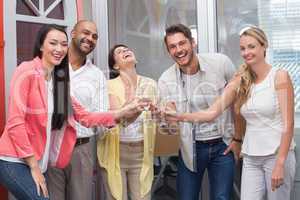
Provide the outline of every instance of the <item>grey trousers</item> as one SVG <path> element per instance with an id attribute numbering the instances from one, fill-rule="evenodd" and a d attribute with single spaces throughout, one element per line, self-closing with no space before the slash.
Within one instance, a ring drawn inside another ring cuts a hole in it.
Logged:
<path id="1" fill-rule="evenodd" d="M 62 169 L 55 168 L 53 167 L 49 167 L 47 173 L 47 184 L 50 197 L 51 200 L 92 200 L 93 190 L 93 161 L 92 146 L 91 141 L 88 143 L 79 145 L 75 147 L 70 164 L 66 168 Z"/>
<path id="2" fill-rule="evenodd" d="M 287 158 L 285 162 L 284 175 L 284 184 L 274 191 L 272 191 L 271 186 L 271 178 L 273 169 L 275 165 L 276 159 L 276 155 L 264 156 L 244 156 L 243 163 L 242 177 L 241 190 L 241 200 L 289 200 L 293 186 L 294 181 L 296 164 L 294 151 L 289 151 Z"/>

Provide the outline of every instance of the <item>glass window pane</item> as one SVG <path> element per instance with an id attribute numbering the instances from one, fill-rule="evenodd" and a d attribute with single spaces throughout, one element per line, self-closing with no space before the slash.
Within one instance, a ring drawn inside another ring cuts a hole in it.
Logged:
<path id="1" fill-rule="evenodd" d="M 44 10 L 48 10 L 46 9 L 54 2 L 56 1 L 54 0 L 44 0 Z"/>
<path id="2" fill-rule="evenodd" d="M 32 16 L 36 16 L 32 10 L 28 5 L 26 2 L 22 1 L 17 1 L 17 4 L 16 13 L 19 14 Z"/>
<path id="3" fill-rule="evenodd" d="M 239 31 L 244 27 L 250 24 L 256 25 L 262 28 L 267 34 L 269 42 L 269 46 L 267 54 L 268 61 L 275 67 L 279 67 L 288 70 L 294 84 L 295 92 L 295 107 L 296 111 L 300 112 L 300 19 L 300 0 L 259 0 L 255 1 L 237 0 L 224 0 L 219 0 L 217 3 L 218 38 L 218 50 L 228 55 L 237 66 L 241 64 L 242 60 L 239 54 Z"/>
<path id="4" fill-rule="evenodd" d="M 31 0 L 31 1 L 38 9 L 39 5 L 39 0 Z"/>
<path id="5" fill-rule="evenodd" d="M 29 60 L 33 58 L 33 54 L 34 44 L 36 37 L 38 31 L 42 25 L 42 24 L 31 23 L 23 22 L 17 22 L 17 63 L 18 65 L 23 61 Z"/>
<path id="6" fill-rule="evenodd" d="M 58 19 L 62 19 L 63 21 L 64 17 L 64 11 L 63 2 L 61 2 L 46 16 L 49 18 Z"/>
<path id="7" fill-rule="evenodd" d="M 177 23 L 182 23 L 192 28 L 195 34 L 197 30 L 196 0 L 171 0 L 173 1 L 161 0 L 152 1 L 146 0 L 108 0 L 109 24 L 109 41 L 110 47 L 118 43 L 124 43 L 134 49 L 138 62 L 137 67 L 138 73 L 157 79 L 158 79 L 162 72 L 170 66 L 173 62 L 170 58 L 165 48 L 163 39 L 166 26 Z"/>

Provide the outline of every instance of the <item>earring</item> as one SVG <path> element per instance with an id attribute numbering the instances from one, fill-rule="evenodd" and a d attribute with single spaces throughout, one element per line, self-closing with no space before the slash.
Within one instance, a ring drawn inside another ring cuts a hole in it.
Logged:
<path id="1" fill-rule="evenodd" d="M 114 69 L 118 71 L 120 69 L 119 66 L 114 66 Z"/>

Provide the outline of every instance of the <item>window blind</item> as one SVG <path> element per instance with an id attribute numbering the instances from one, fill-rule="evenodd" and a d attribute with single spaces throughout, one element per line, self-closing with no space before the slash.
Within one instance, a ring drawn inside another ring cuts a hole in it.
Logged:
<path id="1" fill-rule="evenodd" d="M 258 0 L 258 17 L 259 25 L 266 33 L 268 37 L 269 43 L 268 54 L 268 60 L 273 66 L 278 67 L 284 69 L 288 71 L 292 79 L 294 85 L 295 99 L 295 110 L 300 113 L 300 0 Z"/>

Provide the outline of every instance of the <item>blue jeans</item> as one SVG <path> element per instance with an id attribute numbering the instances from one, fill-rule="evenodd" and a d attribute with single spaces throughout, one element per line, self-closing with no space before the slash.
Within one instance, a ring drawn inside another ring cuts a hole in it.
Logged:
<path id="1" fill-rule="evenodd" d="M 197 172 L 193 172 L 188 169 L 185 165 L 182 159 L 181 154 L 179 154 L 178 168 L 177 185 L 177 189 L 179 197 L 179 200 L 199 200 L 199 195 L 202 179 L 206 168 L 208 172 L 210 195 L 210 200 L 230 200 L 233 188 L 234 172 L 235 163 L 233 154 L 231 151 L 228 155 L 223 155 L 223 153 L 227 147 L 227 146 L 224 142 L 220 142 L 212 144 L 204 144 L 196 141 L 197 168 Z"/>
<path id="2" fill-rule="evenodd" d="M 21 200 L 49 200 L 49 198 L 46 198 L 42 196 L 38 196 L 37 192 L 36 185 L 32 177 L 29 167 L 26 165 L 21 163 L 9 162 L 1 160 L 0 161 L 0 183 L 13 194 L 16 199 Z"/>

